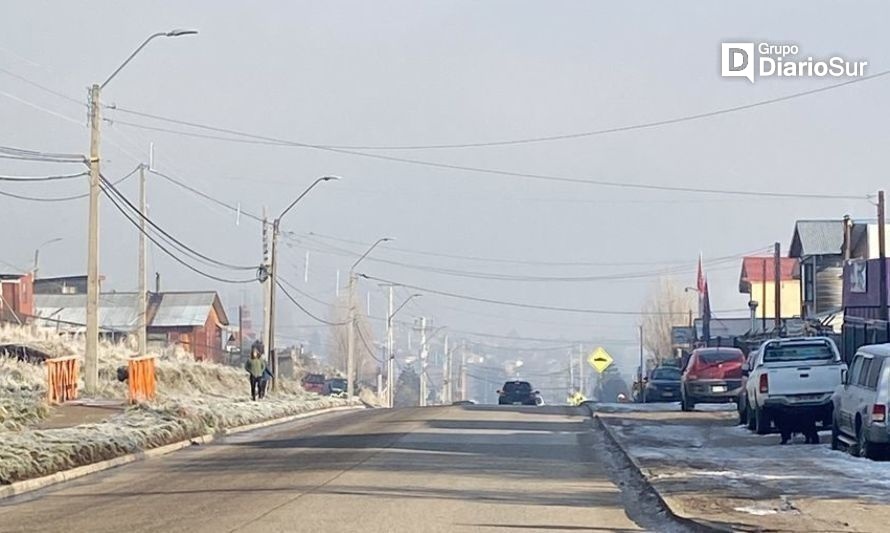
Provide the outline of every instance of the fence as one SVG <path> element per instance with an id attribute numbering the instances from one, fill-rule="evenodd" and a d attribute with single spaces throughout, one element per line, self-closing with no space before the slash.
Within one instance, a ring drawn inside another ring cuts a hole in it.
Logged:
<path id="1" fill-rule="evenodd" d="M 54 358 L 46 360 L 47 373 L 47 400 L 50 405 L 60 404 L 77 398 L 78 367 L 76 357 L 68 357 Z"/>
<path id="2" fill-rule="evenodd" d="M 129 359 L 128 364 L 128 374 L 129 402 L 136 403 L 149 400 L 154 398 L 156 394 L 155 363 L 155 358 L 152 356 L 138 357 Z"/>
<path id="3" fill-rule="evenodd" d="M 846 317 L 843 326 L 842 341 L 840 346 L 845 362 L 850 363 L 857 350 L 863 345 L 876 344 L 880 344 L 890 342 L 890 323 L 884 321 L 869 319 L 860 319 L 856 317 Z"/>

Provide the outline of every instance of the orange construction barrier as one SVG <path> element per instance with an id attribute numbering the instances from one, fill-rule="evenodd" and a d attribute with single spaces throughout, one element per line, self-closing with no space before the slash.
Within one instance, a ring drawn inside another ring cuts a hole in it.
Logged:
<path id="1" fill-rule="evenodd" d="M 70 357 L 50 358 L 46 359 L 47 375 L 47 400 L 50 405 L 60 404 L 77 398 L 78 367 L 76 357 Z"/>
<path id="2" fill-rule="evenodd" d="M 151 356 L 131 358 L 128 363 L 129 402 L 136 403 L 149 400 L 154 398 L 156 394 L 155 365 L 155 358 Z"/>

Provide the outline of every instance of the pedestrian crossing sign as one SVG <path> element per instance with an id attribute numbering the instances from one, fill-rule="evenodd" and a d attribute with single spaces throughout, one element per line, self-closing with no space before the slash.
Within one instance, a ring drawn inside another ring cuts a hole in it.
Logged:
<path id="1" fill-rule="evenodd" d="M 602 374 L 614 361 L 610 354 L 602 347 L 599 347 L 588 356 L 587 361 L 598 373 Z"/>

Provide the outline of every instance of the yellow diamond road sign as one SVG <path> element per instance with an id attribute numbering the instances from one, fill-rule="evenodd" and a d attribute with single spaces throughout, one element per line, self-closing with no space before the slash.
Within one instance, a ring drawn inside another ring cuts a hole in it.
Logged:
<path id="1" fill-rule="evenodd" d="M 599 347 L 589 355 L 587 361 L 598 373 L 602 373 L 613 363 L 613 359 L 607 351 L 601 347 Z"/>

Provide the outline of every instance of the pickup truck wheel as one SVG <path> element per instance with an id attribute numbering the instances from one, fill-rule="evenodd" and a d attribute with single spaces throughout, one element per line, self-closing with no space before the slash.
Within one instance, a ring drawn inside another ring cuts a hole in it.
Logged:
<path id="1" fill-rule="evenodd" d="M 876 459 L 878 454 L 876 448 L 877 447 L 868 442 L 866 431 L 860 426 L 857 437 L 858 445 L 858 453 L 859 457 L 870 459 Z"/>
<path id="2" fill-rule="evenodd" d="M 756 408 L 754 412 L 755 416 L 755 432 L 759 435 L 765 435 L 770 433 L 771 429 L 771 421 L 769 416 L 767 412 L 760 408 Z"/>
<path id="3" fill-rule="evenodd" d="M 745 409 L 746 417 L 747 429 L 753 431 L 755 430 L 755 418 L 753 413 L 751 410 L 750 406 L 746 405 Z"/>

